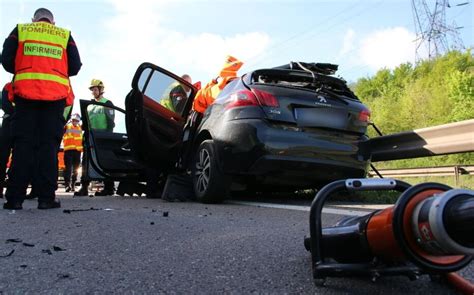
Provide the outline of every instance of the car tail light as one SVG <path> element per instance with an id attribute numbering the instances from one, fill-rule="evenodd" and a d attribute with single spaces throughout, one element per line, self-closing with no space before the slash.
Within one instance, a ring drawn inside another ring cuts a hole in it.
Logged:
<path id="1" fill-rule="evenodd" d="M 256 95 L 259 101 L 262 106 L 275 107 L 279 107 L 279 103 L 276 97 L 273 95 L 267 92 L 255 89 L 253 89 L 253 91 Z"/>
<path id="2" fill-rule="evenodd" d="M 242 90 L 231 94 L 229 97 L 228 103 L 226 104 L 225 109 L 227 109 L 244 106 L 256 106 L 260 105 L 254 93 L 248 90 Z"/>
<path id="3" fill-rule="evenodd" d="M 360 112 L 358 118 L 358 120 L 365 123 L 369 123 L 371 114 L 370 111 L 371 110 L 365 109 L 361 111 Z"/>
<path id="4" fill-rule="evenodd" d="M 228 102 L 224 109 L 228 109 L 236 107 L 249 106 L 261 106 L 276 107 L 280 107 L 277 98 L 270 93 L 254 89 L 253 91 L 247 90 L 242 90 L 231 94 Z"/>

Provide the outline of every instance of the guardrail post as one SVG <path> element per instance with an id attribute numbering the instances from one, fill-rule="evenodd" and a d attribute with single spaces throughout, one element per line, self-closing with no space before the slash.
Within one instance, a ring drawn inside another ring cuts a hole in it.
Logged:
<path id="1" fill-rule="evenodd" d="M 454 166 L 455 182 L 455 186 L 458 187 L 459 187 L 459 175 L 461 171 L 460 172 L 460 168 L 457 164 L 456 166 Z"/>

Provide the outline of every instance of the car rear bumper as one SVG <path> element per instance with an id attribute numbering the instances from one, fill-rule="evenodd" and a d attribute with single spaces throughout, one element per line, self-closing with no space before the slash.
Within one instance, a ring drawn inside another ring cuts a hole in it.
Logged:
<path id="1" fill-rule="evenodd" d="M 326 182 L 349 177 L 364 177 L 369 164 L 370 154 L 362 148 L 361 143 L 369 139 L 365 136 L 360 136 L 322 130 L 316 131 L 303 131 L 293 127 L 287 127 L 279 125 L 273 125 L 265 121 L 256 119 L 226 121 L 213 135 L 219 157 L 219 162 L 224 173 L 236 175 L 250 175 L 259 177 L 262 182 L 272 184 L 306 186 L 312 182 Z"/>

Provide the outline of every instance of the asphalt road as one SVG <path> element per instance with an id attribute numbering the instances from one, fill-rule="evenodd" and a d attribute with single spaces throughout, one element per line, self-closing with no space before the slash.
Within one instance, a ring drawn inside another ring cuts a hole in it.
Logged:
<path id="1" fill-rule="evenodd" d="M 62 209 L 36 210 L 36 201 L 25 201 L 23 211 L 0 210 L 0 257 L 0 273 L 0 294 L 47 293 L 83 294 L 88 293 L 152 293 L 205 294 L 228 293 L 315 294 L 452 294 L 453 290 L 424 276 L 413 282 L 404 277 L 383 277 L 373 284 L 368 279 L 346 278 L 329 278 L 325 287 L 315 287 L 311 277 L 310 254 L 303 247 L 303 237 L 309 233 L 308 211 L 257 207 L 232 203 L 217 205 L 207 205 L 195 203 L 170 203 L 155 199 L 117 197 L 71 198 L 71 194 L 61 194 Z M 324 214 L 323 219 L 327 225 L 340 219 L 342 215 Z M 472 262 L 463 274 L 472 281 L 474 277 Z"/>

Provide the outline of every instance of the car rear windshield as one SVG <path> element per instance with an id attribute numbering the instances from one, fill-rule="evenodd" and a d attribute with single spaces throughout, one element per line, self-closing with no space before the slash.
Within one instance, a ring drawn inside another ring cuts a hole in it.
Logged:
<path id="1" fill-rule="evenodd" d="M 250 84 L 271 85 L 284 87 L 304 89 L 309 91 L 322 92 L 337 96 L 343 96 L 346 98 L 358 100 L 356 96 L 347 86 L 346 82 L 341 79 L 327 75 L 314 72 L 312 73 L 300 70 L 284 69 L 272 68 L 274 69 L 263 69 L 252 72 Z"/>

